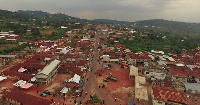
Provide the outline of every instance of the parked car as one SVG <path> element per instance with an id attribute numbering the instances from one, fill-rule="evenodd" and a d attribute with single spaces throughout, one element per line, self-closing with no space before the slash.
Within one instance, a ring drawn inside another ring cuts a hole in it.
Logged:
<path id="1" fill-rule="evenodd" d="M 107 79 L 103 79 L 103 82 L 108 82 L 108 80 Z"/>
<path id="2" fill-rule="evenodd" d="M 44 93 L 40 93 L 40 96 L 45 97 L 46 97 L 46 94 Z"/>
<path id="3" fill-rule="evenodd" d="M 117 80 L 119 80 L 111 75 L 110 75 L 106 78 L 112 80 L 116 82 Z"/>
<path id="4" fill-rule="evenodd" d="M 50 95 L 53 93 L 47 90 L 46 89 L 43 93 Z"/>

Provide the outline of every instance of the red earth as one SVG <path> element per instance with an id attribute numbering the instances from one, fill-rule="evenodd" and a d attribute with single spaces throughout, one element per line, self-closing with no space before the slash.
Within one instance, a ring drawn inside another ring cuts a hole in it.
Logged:
<path id="1" fill-rule="evenodd" d="M 135 82 L 134 80 L 130 80 L 129 77 L 129 70 L 118 68 L 110 68 L 110 71 L 107 71 L 107 68 L 105 68 L 103 73 L 102 73 L 100 68 L 100 70 L 97 70 L 97 72 L 102 74 L 103 75 L 98 77 L 98 78 L 103 80 L 104 79 L 105 79 L 110 75 L 108 74 L 112 73 L 112 76 L 118 78 L 118 81 L 116 82 L 111 80 L 107 80 L 110 81 L 106 83 L 105 81 L 104 84 L 106 84 L 113 90 L 115 90 L 122 87 L 128 88 L 126 87 L 133 87 L 135 86 Z"/>

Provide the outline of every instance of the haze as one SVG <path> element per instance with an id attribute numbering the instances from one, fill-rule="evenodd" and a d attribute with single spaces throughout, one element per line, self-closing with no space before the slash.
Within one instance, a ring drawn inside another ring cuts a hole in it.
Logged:
<path id="1" fill-rule="evenodd" d="M 134 21 L 150 19 L 164 19 L 178 21 L 191 22 L 195 22 L 200 23 L 200 1 L 198 0 L 1 0 L 0 3 L 0 8 L 4 10 L 9 10 L 13 11 L 22 10 L 40 10 L 52 13 L 56 13 L 60 12 L 71 16 L 88 19 L 112 19 L 126 21 Z"/>

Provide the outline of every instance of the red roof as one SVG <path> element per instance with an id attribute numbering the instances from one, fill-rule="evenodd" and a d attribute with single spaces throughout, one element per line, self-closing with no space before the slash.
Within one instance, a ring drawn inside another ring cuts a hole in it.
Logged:
<path id="1" fill-rule="evenodd" d="M 90 43 L 81 43 L 79 42 L 74 45 L 79 46 L 84 46 L 89 47 L 90 45 Z"/>
<path id="2" fill-rule="evenodd" d="M 134 54 L 129 54 L 129 57 L 132 59 L 152 59 L 147 55 L 142 55 L 142 54 L 138 56 Z"/>
<path id="3" fill-rule="evenodd" d="M 126 49 L 125 45 L 123 44 L 115 44 L 113 45 L 117 48 L 121 48 Z"/>
<path id="4" fill-rule="evenodd" d="M 4 75 L 15 76 L 19 77 L 24 80 L 29 80 L 33 77 L 35 77 L 33 75 L 22 73 L 14 71 L 7 70 L 3 72 Z"/>
<path id="5" fill-rule="evenodd" d="M 87 62 L 83 60 L 81 60 L 78 62 L 78 66 L 83 66 L 87 65 Z"/>
<path id="6" fill-rule="evenodd" d="M 156 100 L 164 101 L 165 102 L 170 101 L 174 101 L 175 102 L 187 104 L 188 102 L 186 99 L 186 98 L 182 92 L 175 90 L 168 89 L 164 88 L 156 87 L 152 87 L 154 98 Z"/>
<path id="7" fill-rule="evenodd" d="M 72 82 L 67 82 L 65 87 L 73 89 L 71 88 L 75 87 L 78 87 L 80 85 L 78 83 Z"/>
<path id="8" fill-rule="evenodd" d="M 60 72 L 70 72 L 70 71 L 79 75 L 83 75 L 82 74 L 81 68 L 79 68 L 77 67 L 77 63 L 66 63 L 62 65 L 61 65 L 59 69 Z"/>
<path id="9" fill-rule="evenodd" d="M 169 65 L 170 69 L 179 70 L 186 71 L 190 71 L 190 69 L 188 67 L 182 66 Z"/>
<path id="10" fill-rule="evenodd" d="M 200 74 L 197 72 L 188 71 L 174 70 L 170 70 L 172 74 L 172 75 L 180 77 L 193 76 L 198 77 L 196 78 L 200 78 Z"/>
<path id="11" fill-rule="evenodd" d="M 50 101 L 40 98 L 33 96 L 17 90 L 16 90 L 14 91 L 13 91 L 3 95 L 4 98 L 7 98 L 18 102 L 24 105 L 49 105 L 52 103 Z"/>
<path id="12" fill-rule="evenodd" d="M 70 58 L 70 59 L 77 58 L 81 58 L 79 56 L 71 55 L 64 55 L 64 57 L 65 59 Z"/>

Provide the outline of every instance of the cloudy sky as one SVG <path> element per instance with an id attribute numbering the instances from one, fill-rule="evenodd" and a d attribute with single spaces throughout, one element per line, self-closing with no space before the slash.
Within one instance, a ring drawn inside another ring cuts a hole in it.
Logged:
<path id="1" fill-rule="evenodd" d="M 196 22 L 200 23 L 200 0 L 0 0 L 0 7 L 1 9 L 14 11 L 19 10 L 42 10 L 47 12 L 54 13 L 60 12 L 71 16 L 87 19 L 111 19 L 129 21 L 133 21 L 151 19 L 164 19 L 177 21 L 192 22 Z"/>

